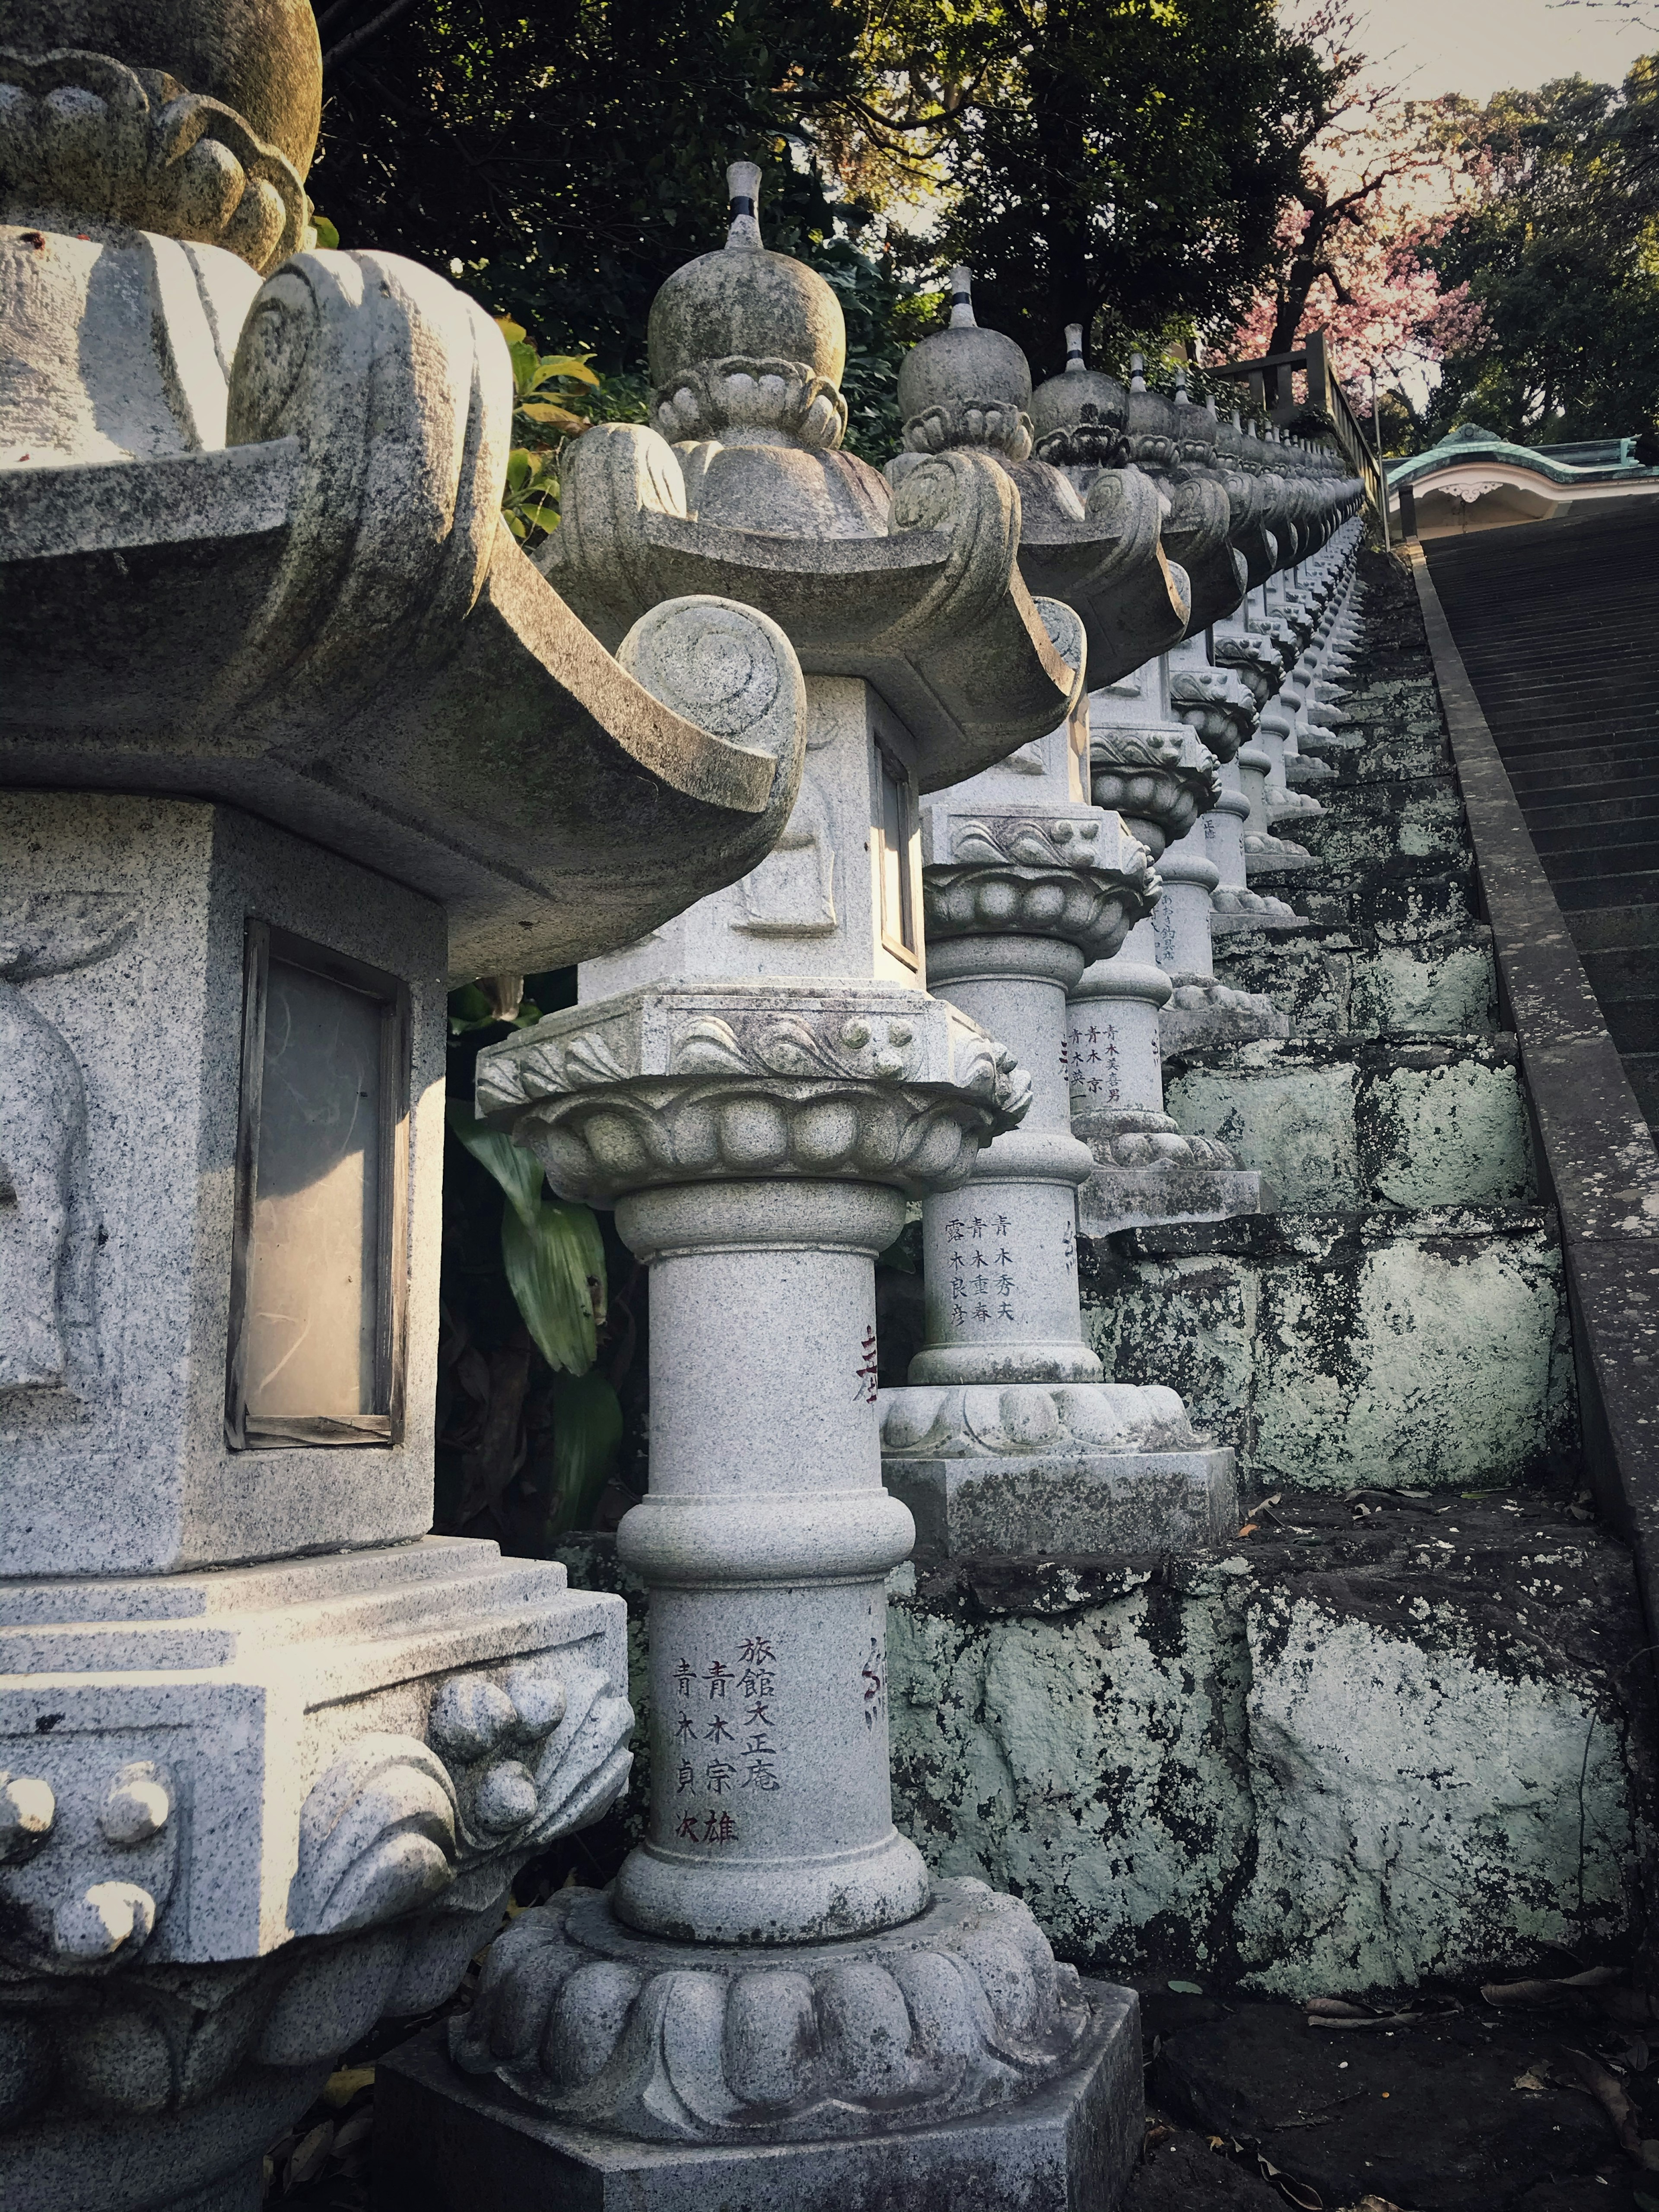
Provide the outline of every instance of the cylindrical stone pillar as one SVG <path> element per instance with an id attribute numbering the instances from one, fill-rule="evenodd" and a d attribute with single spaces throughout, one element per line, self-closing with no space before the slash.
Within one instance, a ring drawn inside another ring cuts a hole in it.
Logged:
<path id="1" fill-rule="evenodd" d="M 985 1025 L 995 1019 L 1000 1040 L 1032 1077 L 1032 1105 L 1021 1127 L 982 1149 L 972 1181 L 962 1189 L 923 1200 L 924 1267 L 927 1293 L 927 1344 L 910 1364 L 911 1384 L 994 1384 L 1013 1382 L 1098 1382 L 1102 1364 L 1083 1341 L 1077 1282 L 1075 1192 L 1093 1170 L 1092 1156 L 1072 1133 L 1064 1069 L 1066 994 L 1084 970 L 1084 954 L 1073 944 L 1039 937 L 951 939 L 929 947 L 929 980 L 933 991 Z"/>
<path id="2" fill-rule="evenodd" d="M 619 1233 L 651 1268 L 652 1490 L 621 1523 L 618 1554 L 651 1588 L 652 1819 L 649 1837 L 624 1863 L 614 1895 L 618 1917 L 647 1933 L 717 1942 L 784 1944 L 868 1934 L 912 1918 L 927 1904 L 928 1877 L 919 1852 L 892 1826 L 884 1687 L 885 1577 L 915 1539 L 910 1514 L 882 1488 L 875 1404 L 873 1259 L 903 1227 L 903 1194 L 872 1184 L 781 1180 L 675 1186 L 625 1196 L 616 1208 Z"/>

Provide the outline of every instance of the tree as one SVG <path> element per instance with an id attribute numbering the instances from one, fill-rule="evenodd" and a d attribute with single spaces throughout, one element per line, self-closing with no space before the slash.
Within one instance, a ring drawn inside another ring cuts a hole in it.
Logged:
<path id="1" fill-rule="evenodd" d="M 1502 92 L 1484 107 L 1456 99 L 1444 104 L 1443 134 L 1464 165 L 1463 203 L 1425 251 L 1443 284 L 1465 283 L 1481 312 L 1483 338 L 1449 352 L 1432 414 L 1437 430 L 1468 419 L 1526 443 L 1631 434 L 1653 422 L 1659 397 L 1659 56 L 1637 63 L 1621 88 L 1568 77 L 1530 92 Z"/>
<path id="2" fill-rule="evenodd" d="M 876 109 L 872 135 L 933 136 L 947 195 L 939 250 L 974 267 L 982 318 L 1020 340 L 1039 369 L 1060 367 L 1065 325 L 1080 320 L 1105 349 L 1126 332 L 1221 327 L 1241 312 L 1271 251 L 1280 204 L 1297 180 L 1297 149 L 1335 96 L 1333 70 L 1309 39 L 1285 32 L 1270 0 L 1003 0 L 981 12 L 972 35 L 945 35 L 953 10 L 916 0 L 912 18 L 872 54 L 906 89 L 902 101 Z M 905 58 L 932 11 L 939 16 L 938 60 Z"/>
<path id="3" fill-rule="evenodd" d="M 1309 330 L 1322 329 L 1330 338 L 1352 404 L 1368 417 L 1371 371 L 1388 386 L 1409 431 L 1421 434 L 1441 363 L 1448 352 L 1474 347 L 1482 334 L 1481 315 L 1467 281 L 1447 286 L 1427 255 L 1446 223 L 1455 176 L 1441 139 L 1439 103 L 1415 106 L 1360 88 L 1343 110 L 1302 155 L 1300 177 L 1281 210 L 1273 274 L 1231 337 L 1229 351 L 1244 358 L 1290 351 Z"/>
<path id="4" fill-rule="evenodd" d="M 312 191 L 346 240 L 384 246 L 457 272 L 493 310 L 508 312 L 550 346 L 595 351 L 605 369 L 639 368 L 649 300 L 675 266 L 719 243 L 724 233 L 726 165 L 738 158 L 757 158 L 767 169 L 769 239 L 789 252 L 864 222 L 861 207 L 833 208 L 799 117 L 852 76 L 858 18 L 823 0 L 576 0 L 561 9 L 526 9 L 520 0 L 407 0 L 391 11 L 369 0 L 337 0 L 319 15 L 325 47 L 324 149 Z"/>

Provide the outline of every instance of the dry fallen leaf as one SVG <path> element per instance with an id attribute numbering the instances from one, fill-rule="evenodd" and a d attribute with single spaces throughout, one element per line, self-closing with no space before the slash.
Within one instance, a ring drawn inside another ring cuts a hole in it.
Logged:
<path id="1" fill-rule="evenodd" d="M 344 2108 L 361 2090 L 372 2085 L 375 2077 L 375 2069 L 373 2064 L 338 2069 L 329 2077 L 322 2093 L 323 2101 L 337 2109 Z"/>
<path id="2" fill-rule="evenodd" d="M 1373 2016 L 1364 2008 L 1343 2000 L 1330 1998 L 1316 1997 L 1306 2001 L 1305 2009 L 1310 2016 L 1316 2015 L 1331 2019 L 1366 2020 Z"/>
<path id="3" fill-rule="evenodd" d="M 336 2135 L 333 2148 L 336 2154 L 339 2155 L 363 2142 L 373 2131 L 374 2124 L 374 2112 L 372 2106 L 367 2106 L 353 2114 L 339 2126 Z"/>
<path id="4" fill-rule="evenodd" d="M 1534 2091 L 1544 2091 L 1549 2085 L 1534 2069 L 1529 2069 L 1516 2077 L 1512 2087 L 1517 2090 Z"/>
<path id="5" fill-rule="evenodd" d="M 333 2123 L 325 2121 L 312 2130 L 301 2141 L 289 2161 L 283 2185 L 283 2194 L 288 2194 L 320 2171 L 331 2148 L 335 2132 Z"/>
<path id="6" fill-rule="evenodd" d="M 1595 1966 L 1568 1978 L 1531 1978 L 1510 1983 L 1481 1985 L 1481 1996 L 1495 2006 L 1552 2007 L 1562 2003 L 1576 1994 L 1605 1990 L 1626 1979 L 1621 1969 Z M 1648 2016 L 1644 2011 L 1629 2016 L 1640 2018 Z"/>
<path id="7" fill-rule="evenodd" d="M 1376 2028 L 1391 2031 L 1400 2027 L 1416 2023 L 1424 2016 L 1415 2011 L 1379 2015 L 1333 2016 L 1310 2014 L 1306 2023 L 1310 2027 L 1328 2029 L 1351 2029 Z"/>

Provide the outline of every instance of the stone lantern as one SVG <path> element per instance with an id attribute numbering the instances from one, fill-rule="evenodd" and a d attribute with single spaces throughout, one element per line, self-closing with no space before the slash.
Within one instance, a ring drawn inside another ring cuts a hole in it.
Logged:
<path id="1" fill-rule="evenodd" d="M 1073 1129 L 1091 1147 L 1097 1166 L 1079 1194 L 1079 1222 L 1089 1234 L 1150 1220 L 1217 1218 L 1262 1205 L 1261 1182 L 1216 1140 L 1188 1136 L 1164 1111 L 1161 1056 L 1165 1022 L 1180 1025 L 1175 1042 L 1190 1045 L 1285 1034 L 1286 1023 L 1265 1000 L 1228 990 L 1215 981 L 1209 943 L 1213 896 L 1221 875 L 1206 844 L 1206 826 L 1219 817 L 1237 842 L 1245 804 L 1211 753 L 1231 759 L 1241 740 L 1233 732 L 1244 700 L 1235 678 L 1208 669 L 1200 696 L 1177 708 L 1174 655 L 1164 650 L 1090 694 L 1091 793 L 1097 805 L 1115 810 L 1158 863 L 1164 890 L 1157 906 L 1108 957 L 1096 958 L 1072 984 L 1066 1053 Z M 1176 408 L 1147 387 L 1138 355 L 1122 401 L 1127 447 L 1186 519 L 1178 543 L 1202 583 L 1188 589 L 1210 622 L 1243 592 L 1245 564 L 1229 543 L 1233 509 L 1210 441 L 1190 418 L 1202 410 Z M 1086 434 L 1079 410 L 1103 404 L 1081 396 L 1107 380 L 1085 367 L 1080 326 L 1071 326 L 1067 368 L 1037 392 L 1050 452 Z"/>
<path id="2" fill-rule="evenodd" d="M 447 982 L 595 955 L 755 868 L 791 817 L 806 735 L 799 663 L 774 623 L 717 596 L 657 606 L 608 653 L 535 571 L 500 519 L 513 391 L 500 333 L 447 283 L 396 256 L 313 251 L 303 176 L 317 129 L 320 62 L 309 9 L 266 0 L 136 9 L 113 0 L 21 1 L 0 63 L 7 372 L 0 393 L 0 2198 L 11 2212 L 246 2212 L 260 2200 L 262 2154 L 376 2019 L 441 2003 L 500 1917 L 516 1869 L 617 1799 L 629 1769 L 623 1606 L 485 1543 L 430 1539 Z"/>
<path id="3" fill-rule="evenodd" d="M 1091 799 L 1085 787 L 1089 721 L 1081 707 L 1072 722 L 1001 763 L 923 801 L 923 881 L 931 987 L 1012 1044 L 1033 1078 L 1034 1102 L 1020 1129 L 994 1140 L 964 1188 L 923 1201 L 928 1334 L 903 1387 L 883 1393 L 884 1471 L 888 1487 L 913 1507 L 925 1541 L 950 1553 L 1184 1548 L 1219 1534 L 1235 1504 L 1231 1459 L 1201 1447 L 1175 1393 L 1109 1383 L 1082 1337 L 1076 1266 L 1077 1189 L 1096 1173 L 1094 1156 L 1071 1132 L 1066 997 L 1091 962 L 1102 967 L 1152 911 L 1159 890 L 1138 825 Z M 904 448 L 887 472 L 902 485 L 922 452 L 945 441 L 996 454 L 1020 487 L 1022 571 L 1054 577 L 1052 532 L 1031 532 L 1028 518 L 1052 514 L 1073 492 L 1057 465 L 1030 456 L 1029 366 L 1014 342 L 975 323 L 966 270 L 955 270 L 950 325 L 912 349 L 899 374 Z M 1069 526 L 1078 576 L 1091 573 L 1090 520 L 1114 511 L 1092 489 L 1085 516 Z M 1129 647 L 1155 646 L 1166 631 L 1159 620 Z M 1099 592 L 1091 584 L 1073 601 L 1079 617 Z"/>
<path id="4" fill-rule="evenodd" d="M 950 447 L 926 455 L 896 489 L 840 449 L 844 328 L 830 286 L 760 242 L 755 168 L 737 164 L 728 241 L 669 278 L 650 319 L 654 424 L 583 436 L 544 566 L 605 635 L 690 584 L 740 592 L 783 625 L 806 668 L 809 766 L 779 849 L 745 879 L 580 970 L 579 1004 L 479 1058 L 478 1109 L 544 1161 L 556 1189 L 614 1205 L 619 1233 L 651 1267 L 651 1488 L 618 1529 L 618 1554 L 649 1587 L 652 1825 L 606 1893 L 572 1892 L 520 1917 L 493 1948 L 471 2012 L 381 2063 L 382 2202 L 413 2211 L 571 2191 L 596 2208 L 661 2201 L 693 2212 L 763 2201 L 823 2212 L 953 2196 L 1061 2212 L 1091 2190 L 1109 2203 L 1133 2160 L 1141 2107 L 1133 1999 L 1059 1967 L 1025 1905 L 971 1881 L 936 1881 L 890 1818 L 884 1648 L 886 1578 L 913 1543 L 911 1513 L 881 1486 L 872 1261 L 902 1230 L 908 1197 L 963 1187 L 981 1148 L 1028 1117 L 1033 1080 L 976 1022 L 925 990 L 917 800 L 1064 726 L 1082 688 L 1082 629 L 1064 607 L 1033 602 L 1016 573 L 1019 498 L 987 455 Z"/>

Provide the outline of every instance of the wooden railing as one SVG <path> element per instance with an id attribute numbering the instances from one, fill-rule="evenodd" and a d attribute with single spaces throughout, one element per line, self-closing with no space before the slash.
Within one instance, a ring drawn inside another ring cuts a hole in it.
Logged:
<path id="1" fill-rule="evenodd" d="M 1296 350 L 1245 362 L 1205 365 L 1207 376 L 1249 382 L 1256 410 L 1279 423 L 1291 422 L 1309 409 L 1324 418 L 1329 436 L 1364 488 L 1364 495 L 1381 530 L 1387 529 L 1387 486 L 1370 433 L 1353 411 L 1341 387 L 1328 338 L 1322 331 L 1307 333 Z M 1306 399 L 1299 402 L 1294 396 L 1292 380 L 1296 370 L 1306 372 Z"/>

